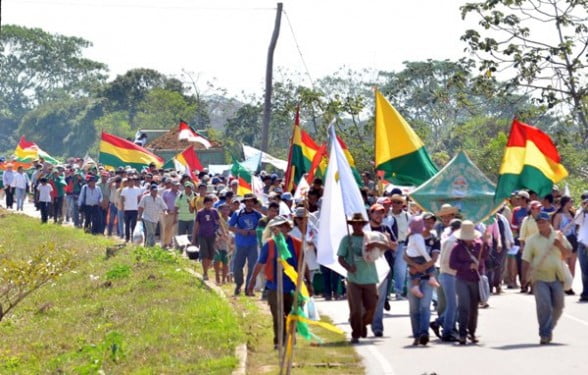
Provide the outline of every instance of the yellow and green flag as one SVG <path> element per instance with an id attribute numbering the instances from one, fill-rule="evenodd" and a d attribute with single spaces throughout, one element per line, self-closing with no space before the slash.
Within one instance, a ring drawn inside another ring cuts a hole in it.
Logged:
<path id="1" fill-rule="evenodd" d="M 102 132 L 99 149 L 99 162 L 106 166 L 115 168 L 120 167 L 129 166 L 140 171 L 143 168 L 149 166 L 150 163 L 154 163 L 159 169 L 163 164 L 163 160 L 158 156 L 154 154 L 142 147 L 132 142 L 105 132 Z"/>
<path id="2" fill-rule="evenodd" d="M 376 93 L 375 118 L 375 158 L 376 170 L 384 171 L 384 179 L 398 185 L 418 186 L 436 174 L 438 170 L 426 150 L 423 142 L 406 121 L 378 90 Z"/>

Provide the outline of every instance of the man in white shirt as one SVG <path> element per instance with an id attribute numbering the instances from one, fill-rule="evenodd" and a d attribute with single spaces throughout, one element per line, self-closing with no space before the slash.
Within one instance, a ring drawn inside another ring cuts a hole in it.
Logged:
<path id="1" fill-rule="evenodd" d="M 582 196 L 582 207 L 577 213 L 574 220 L 575 224 L 578 225 L 577 233 L 578 247 L 578 259 L 580 264 L 583 288 L 580 298 L 580 302 L 588 302 L 588 192 L 585 192 Z"/>
<path id="2" fill-rule="evenodd" d="M 396 223 L 398 232 L 398 245 L 396 251 L 394 267 L 394 284 L 396 299 L 401 299 L 405 296 L 404 291 L 406 283 L 407 264 L 404 258 L 404 254 L 408 232 L 408 226 L 410 219 L 410 215 L 404 210 L 405 200 L 403 196 L 399 194 L 395 194 L 390 197 L 392 204 L 391 216 L 394 217 Z"/>
<path id="3" fill-rule="evenodd" d="M 13 163 L 8 163 L 2 177 L 6 198 L 6 207 L 11 210 L 14 202 L 14 190 L 12 186 L 13 181 L 15 173 L 13 170 Z"/>
<path id="4" fill-rule="evenodd" d="M 155 236 L 157 225 L 163 215 L 168 216 L 169 213 L 167 204 L 164 201 L 161 196 L 158 195 L 158 187 L 156 184 L 152 184 L 150 188 L 150 193 L 142 197 L 138 205 L 138 219 L 143 221 L 145 237 L 145 246 L 150 247 L 155 246 Z"/>
<path id="5" fill-rule="evenodd" d="M 27 190 L 30 183 L 28 175 L 25 173 L 23 167 L 19 165 L 16 175 L 15 173 L 11 185 L 16 194 L 17 211 L 23 211 L 23 207 L 24 201 L 26 197 Z"/>
<path id="6" fill-rule="evenodd" d="M 121 200 L 124 213 L 125 233 L 125 242 L 129 242 L 136 225 L 138 212 L 138 204 L 141 197 L 141 189 L 135 186 L 134 181 L 130 179 L 126 181 L 127 185 L 121 192 Z"/>

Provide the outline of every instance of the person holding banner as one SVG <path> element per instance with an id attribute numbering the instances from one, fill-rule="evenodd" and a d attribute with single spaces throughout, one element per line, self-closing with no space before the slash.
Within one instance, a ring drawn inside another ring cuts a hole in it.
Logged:
<path id="1" fill-rule="evenodd" d="M 364 235 L 363 228 L 368 222 L 361 213 L 354 213 L 351 218 L 348 218 L 347 223 L 352 226 L 352 233 L 343 237 L 340 243 L 337 254 L 339 263 L 347 272 L 347 292 L 350 311 L 350 322 L 352 330 L 352 335 L 351 344 L 359 343 L 359 337 L 363 338 L 367 337 L 367 325 L 372 323 L 374 314 L 378 300 L 377 286 L 378 280 L 378 275 L 375 263 L 365 260 L 363 256 Z M 366 252 L 371 250 L 368 244 Z"/>

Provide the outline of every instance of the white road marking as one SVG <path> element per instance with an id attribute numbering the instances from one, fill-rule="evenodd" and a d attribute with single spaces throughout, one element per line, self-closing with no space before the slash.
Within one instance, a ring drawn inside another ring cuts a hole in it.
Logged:
<path id="1" fill-rule="evenodd" d="M 382 373 L 380 374 L 387 375 L 394 375 L 395 373 L 393 369 L 391 364 L 388 361 L 380 352 L 375 345 L 369 345 L 367 348 L 373 357 L 380 365 L 382 369 Z"/>

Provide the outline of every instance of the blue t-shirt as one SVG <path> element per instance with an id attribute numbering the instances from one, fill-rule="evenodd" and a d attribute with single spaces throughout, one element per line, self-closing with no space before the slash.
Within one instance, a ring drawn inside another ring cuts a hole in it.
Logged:
<path id="1" fill-rule="evenodd" d="M 252 234 L 244 235 L 237 233 L 235 235 L 235 245 L 239 247 L 242 246 L 249 246 L 257 244 L 257 238 L 255 230 L 260 219 L 263 217 L 258 211 L 254 210 L 250 212 L 246 212 L 245 209 L 241 209 L 241 210 L 234 212 L 229 221 L 229 226 L 247 230 L 252 230 Z"/>
<path id="2" fill-rule="evenodd" d="M 293 269 L 297 269 L 297 260 L 295 254 L 294 245 L 292 240 L 290 236 L 286 237 L 286 242 L 291 255 L 286 261 L 295 268 Z M 266 282 L 266 287 L 270 290 L 277 290 L 277 262 L 278 250 L 276 247 L 275 252 L 275 256 L 273 260 L 274 264 L 274 276 L 272 281 L 268 280 Z M 262 264 L 266 264 L 268 259 L 269 249 L 269 241 L 264 244 L 261 250 L 258 260 L 258 263 Z M 283 273 L 283 287 L 284 293 L 289 293 L 295 290 L 296 288 L 295 284 Z"/>

